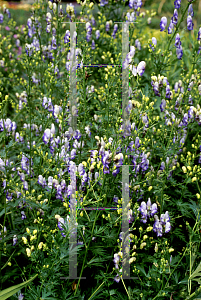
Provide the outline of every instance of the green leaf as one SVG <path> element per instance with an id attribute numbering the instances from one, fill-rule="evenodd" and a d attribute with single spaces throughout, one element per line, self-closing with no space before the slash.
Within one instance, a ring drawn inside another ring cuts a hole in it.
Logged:
<path id="1" fill-rule="evenodd" d="M 197 283 L 201 284 L 201 261 L 198 266 L 191 276 L 190 275 L 189 280 L 193 280 L 199 282 Z M 200 277 L 195 279 L 195 277 L 196 277 L 198 276 Z"/>
<path id="2" fill-rule="evenodd" d="M 4 213 L 5 215 L 5 207 L 0 213 L 0 218 Z"/>
<path id="3" fill-rule="evenodd" d="M 0 298 L 1 300 L 5 300 L 7 299 L 16 293 L 21 289 L 31 282 L 32 281 L 39 275 L 37 273 L 36 275 L 27 281 L 17 285 L 11 287 L 4 290 L 0 292 Z"/>

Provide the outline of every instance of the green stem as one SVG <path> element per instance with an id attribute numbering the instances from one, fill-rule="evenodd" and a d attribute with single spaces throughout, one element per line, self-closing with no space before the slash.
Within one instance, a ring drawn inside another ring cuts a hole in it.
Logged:
<path id="1" fill-rule="evenodd" d="M 190 268 L 189 277 L 191 277 L 191 267 L 192 269 L 191 262 L 191 250 L 192 242 L 191 238 L 192 238 L 190 234 Z M 189 278 L 188 283 L 188 292 L 190 296 L 191 290 L 191 281 Z"/>
<path id="2" fill-rule="evenodd" d="M 121 279 L 127 294 L 129 299 L 130 300 L 130 296 L 124 282 L 122 276 Z"/>
<path id="3" fill-rule="evenodd" d="M 76 284 L 76 289 L 74 295 L 76 295 L 78 287 L 79 287 L 79 285 L 81 278 L 84 268 L 86 258 L 87 254 L 90 244 L 91 240 L 92 242 L 93 233 L 96 221 L 98 217 L 100 213 L 101 212 L 97 210 L 96 213 L 96 215 L 94 221 L 92 230 L 91 235 L 91 236 L 90 240 L 86 249 L 84 260 L 83 262 L 81 271 L 80 276 L 78 282 L 77 286 Z M 98 216 L 97 215 L 98 212 Z"/>
<path id="4" fill-rule="evenodd" d="M 90 300 L 93 296 L 99 289 L 105 282 L 103 282 L 96 290 L 90 297 L 88 300 Z"/>
<path id="5" fill-rule="evenodd" d="M 191 298 L 191 300 L 195 298 L 201 291 L 201 286 L 196 290 L 198 291 L 196 291 L 192 294 L 186 298 L 186 300 L 190 300 Z"/>

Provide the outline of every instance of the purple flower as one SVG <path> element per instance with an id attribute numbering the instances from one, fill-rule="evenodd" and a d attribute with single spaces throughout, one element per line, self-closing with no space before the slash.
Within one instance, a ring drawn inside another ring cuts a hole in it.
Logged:
<path id="1" fill-rule="evenodd" d="M 127 17 L 126 23 L 127 22 L 134 22 L 136 19 L 135 12 L 132 12 L 131 15 L 129 11 L 126 15 Z"/>
<path id="2" fill-rule="evenodd" d="M 67 30 L 65 35 L 64 37 L 64 41 L 65 45 L 67 43 L 69 43 L 70 33 L 70 32 L 71 31 Z"/>
<path id="3" fill-rule="evenodd" d="M 46 129 L 43 136 L 43 141 L 46 145 L 48 143 L 51 137 L 51 133 L 50 129 Z"/>
<path id="4" fill-rule="evenodd" d="M 140 49 L 141 51 L 141 44 L 139 40 L 137 38 L 135 41 L 135 45 L 139 51 Z"/>
<path id="5" fill-rule="evenodd" d="M 58 223 L 58 228 L 61 230 L 59 231 L 63 231 L 65 226 L 65 222 L 66 223 L 63 218 L 59 218 Z M 63 237 L 65 237 L 67 236 L 62 232 L 61 233 Z"/>
<path id="6" fill-rule="evenodd" d="M 178 19 L 178 13 L 176 8 L 174 11 L 173 17 L 171 19 L 173 24 L 176 25 L 177 25 Z"/>
<path id="7" fill-rule="evenodd" d="M 27 55 L 31 56 L 33 51 L 33 47 L 32 44 L 26 44 L 25 46 L 25 50 Z"/>
<path id="8" fill-rule="evenodd" d="M 153 43 L 156 47 L 157 44 L 157 41 L 155 37 L 152 37 L 152 45 Z M 152 47 L 151 43 L 149 46 L 151 47 L 154 52 L 156 50 L 154 49 L 156 48 Z"/>
<path id="9" fill-rule="evenodd" d="M 55 36 L 56 36 L 56 28 L 52 28 L 52 35 Z"/>
<path id="10" fill-rule="evenodd" d="M 170 87 L 168 84 L 166 87 L 166 93 L 165 97 L 169 99 L 170 99 L 171 94 Z"/>
<path id="11" fill-rule="evenodd" d="M 188 16 L 189 14 L 192 18 L 194 16 L 193 7 L 191 3 L 188 9 Z"/>
<path id="12" fill-rule="evenodd" d="M 13 245 L 14 247 L 17 242 L 19 240 L 17 239 L 17 235 L 14 235 L 13 238 Z"/>
<path id="13" fill-rule="evenodd" d="M 173 31 L 174 25 L 171 19 L 170 24 L 168 28 L 168 34 L 171 34 Z"/>
<path id="14" fill-rule="evenodd" d="M 49 11 L 46 15 L 46 21 L 48 25 L 51 23 L 52 16 L 50 12 Z"/>
<path id="15" fill-rule="evenodd" d="M 118 284 L 120 280 L 120 278 L 119 274 L 117 274 L 114 279 L 114 282 L 115 280 Z"/>
<path id="16" fill-rule="evenodd" d="M 23 184 L 24 189 L 27 190 L 28 190 L 28 185 L 27 181 L 24 181 Z"/>
<path id="17" fill-rule="evenodd" d="M 38 183 L 44 188 L 47 184 L 46 183 L 46 179 L 42 177 L 44 176 L 40 175 L 38 177 Z"/>
<path id="18" fill-rule="evenodd" d="M 175 46 L 176 48 L 180 48 L 181 44 L 179 33 L 177 33 L 175 39 Z"/>
<path id="19" fill-rule="evenodd" d="M 106 5 L 107 3 L 108 5 L 108 1 L 104 0 L 101 0 L 100 5 L 102 7 Z"/>
<path id="20" fill-rule="evenodd" d="M 115 40 L 117 29 L 118 31 L 118 24 L 115 24 L 114 27 L 112 35 L 112 36 Z"/>
<path id="21" fill-rule="evenodd" d="M 100 30 L 96 30 L 96 39 L 99 39 L 100 37 Z"/>
<path id="22" fill-rule="evenodd" d="M 152 81 L 151 83 L 153 87 L 153 92 L 154 90 L 155 95 L 160 97 L 159 88 L 159 83 L 157 81 L 155 82 Z"/>
<path id="23" fill-rule="evenodd" d="M 166 222 L 165 227 L 165 233 L 168 233 L 171 229 L 171 227 L 170 222 Z"/>
<path id="24" fill-rule="evenodd" d="M 28 18 L 27 23 L 28 28 L 31 29 L 32 23 L 32 22 L 31 18 Z"/>
<path id="25" fill-rule="evenodd" d="M 96 46 L 95 48 L 95 44 L 94 40 L 92 40 L 92 44 L 91 49 L 94 50 L 95 50 Z"/>
<path id="26" fill-rule="evenodd" d="M 187 18 L 187 28 L 189 31 L 193 30 L 194 23 L 192 21 L 192 17 L 189 15 Z"/>
<path id="27" fill-rule="evenodd" d="M 167 221 L 168 223 L 170 220 L 169 214 L 167 210 L 165 214 L 161 214 L 160 220 L 161 222 L 161 224 L 165 225 Z"/>
<path id="28" fill-rule="evenodd" d="M 8 16 L 9 19 L 11 16 L 10 11 L 7 9 L 6 8 L 6 12 Z"/>
<path id="29" fill-rule="evenodd" d="M 148 222 L 147 221 L 147 207 L 145 202 L 144 201 L 140 204 L 142 205 L 137 209 L 141 212 L 142 216 L 142 220 L 140 220 L 144 223 Z"/>
<path id="30" fill-rule="evenodd" d="M 159 217 L 155 215 L 154 218 L 155 218 L 155 222 L 153 226 L 153 231 L 157 233 L 157 237 L 162 236 L 162 225 L 158 218 Z"/>
<path id="31" fill-rule="evenodd" d="M 181 47 L 176 49 L 177 58 L 180 59 L 182 58 L 183 54 L 182 46 L 179 46 Z"/>
<path id="32" fill-rule="evenodd" d="M 24 211 L 21 211 L 21 216 L 22 220 L 26 219 L 26 216 Z"/>
<path id="33" fill-rule="evenodd" d="M 96 22 L 94 17 L 92 17 L 91 20 L 93 26 L 96 26 Z"/>
<path id="34" fill-rule="evenodd" d="M 142 76 L 145 70 L 146 64 L 146 62 L 145 61 L 142 61 L 138 64 L 137 69 L 137 73 L 140 75 L 138 76 Z"/>
<path id="35" fill-rule="evenodd" d="M 140 9 L 142 5 L 142 1 L 140 0 L 129 0 L 129 6 L 132 10 L 133 7 L 136 12 L 139 7 Z"/>
<path id="36" fill-rule="evenodd" d="M 149 197 L 148 199 L 146 207 L 148 212 L 148 215 L 149 217 L 155 215 L 153 214 L 157 213 L 158 208 L 157 210 L 157 204 L 156 203 L 152 204 L 151 205 L 151 201 Z"/>
<path id="37" fill-rule="evenodd" d="M 108 32 L 110 28 L 110 24 L 108 20 L 106 23 L 106 30 L 105 28 L 106 32 Z"/>
<path id="38" fill-rule="evenodd" d="M 162 162 L 160 167 L 160 171 L 161 169 L 163 171 L 165 168 L 165 164 L 166 163 Z"/>
<path id="39" fill-rule="evenodd" d="M 0 23 L 3 23 L 3 14 L 0 14 Z"/>
<path id="40" fill-rule="evenodd" d="M 21 292 L 18 297 L 18 300 L 23 300 L 24 296 Z"/>
<path id="41" fill-rule="evenodd" d="M 51 48 L 52 50 L 56 50 L 57 48 L 57 46 L 55 36 L 53 36 L 52 39 L 51 44 Z"/>
<path id="42" fill-rule="evenodd" d="M 115 252 L 113 261 L 115 265 L 116 270 L 117 269 L 119 268 L 118 265 L 120 260 L 120 256 L 116 253 Z"/>
<path id="43" fill-rule="evenodd" d="M 159 31 L 164 31 L 167 24 L 167 18 L 166 17 L 162 17 L 160 22 L 160 26 L 161 30 Z"/>
<path id="44" fill-rule="evenodd" d="M 166 106 L 166 102 L 165 99 L 162 99 L 160 106 L 161 112 L 163 112 Z"/>
<path id="45" fill-rule="evenodd" d="M 201 40 L 201 27 L 200 27 L 198 32 L 198 36 L 197 40 Z"/>
<path id="46" fill-rule="evenodd" d="M 181 4 L 181 1 L 179 0 L 175 0 L 174 3 L 176 9 L 179 9 Z"/>
<path id="47" fill-rule="evenodd" d="M 91 39 L 92 34 L 91 36 L 92 33 L 92 28 L 90 22 L 87 22 L 86 25 L 86 30 L 87 32 L 86 39 L 88 43 Z"/>

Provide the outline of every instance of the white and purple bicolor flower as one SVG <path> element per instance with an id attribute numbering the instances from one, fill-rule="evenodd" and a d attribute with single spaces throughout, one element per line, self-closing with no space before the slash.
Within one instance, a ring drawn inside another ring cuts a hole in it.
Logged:
<path id="1" fill-rule="evenodd" d="M 171 34 L 172 33 L 174 28 L 174 25 L 171 19 L 168 29 L 168 34 Z"/>
<path id="2" fill-rule="evenodd" d="M 131 70 L 133 75 L 136 76 L 137 76 L 137 74 L 140 76 L 142 76 L 145 70 L 146 65 L 145 61 L 142 61 L 138 64 L 137 69 L 134 65 L 130 65 L 129 69 Z"/>
<path id="3" fill-rule="evenodd" d="M 26 216 L 24 211 L 21 211 L 21 216 L 22 220 L 26 219 Z"/>
<path id="4" fill-rule="evenodd" d="M 180 59 L 182 58 L 183 54 L 182 46 L 179 46 L 181 47 L 176 49 L 177 58 Z"/>
<path id="5" fill-rule="evenodd" d="M 164 31 L 167 24 L 167 18 L 166 17 L 162 17 L 160 22 L 160 26 L 161 30 L 159 31 Z"/>
<path id="6" fill-rule="evenodd" d="M 179 9 L 181 4 L 181 0 L 175 0 L 174 3 L 176 9 Z"/>
<path id="7" fill-rule="evenodd" d="M 70 32 L 71 31 L 67 30 L 64 37 L 64 41 L 65 45 L 67 43 L 69 43 L 70 37 Z"/>
<path id="8" fill-rule="evenodd" d="M 197 40 L 201 40 L 201 27 L 200 27 L 198 32 L 198 36 Z"/>
<path id="9" fill-rule="evenodd" d="M 14 235 L 13 238 L 13 246 L 15 246 L 18 240 L 17 235 Z"/>
<path id="10" fill-rule="evenodd" d="M 38 183 L 44 188 L 47 184 L 46 183 L 46 179 L 42 177 L 44 176 L 40 175 L 38 177 Z"/>
<path id="11" fill-rule="evenodd" d="M 137 69 L 137 73 L 140 75 L 138 76 L 142 76 L 145 70 L 146 64 L 146 62 L 145 61 L 142 61 L 138 64 Z"/>
<path id="12" fill-rule="evenodd" d="M 156 47 L 157 44 L 157 41 L 155 37 L 152 37 L 152 45 L 153 43 Z M 151 43 L 149 46 L 151 47 L 154 52 L 156 50 L 154 49 L 156 48 L 152 47 Z"/>
<path id="13" fill-rule="evenodd" d="M 96 30 L 96 39 L 99 39 L 100 37 L 100 30 Z"/>
<path id="14" fill-rule="evenodd" d="M 126 69 L 129 65 L 131 63 L 132 59 L 135 54 L 135 47 L 133 46 L 131 46 L 130 51 L 126 56 L 126 58 L 124 62 L 123 63 L 123 69 Z"/>
<path id="15" fill-rule="evenodd" d="M 194 23 L 192 21 L 192 17 L 189 15 L 187 18 L 187 28 L 189 31 L 193 30 Z"/>
<path id="16" fill-rule="evenodd" d="M 43 141 L 46 145 L 55 134 L 55 127 L 53 123 L 52 122 L 51 129 L 47 129 L 44 131 L 43 140 Z"/>
<path id="17" fill-rule="evenodd" d="M 174 25 L 177 25 L 178 19 L 178 12 L 176 8 L 174 11 L 173 18 L 172 16 L 171 20 Z"/>
<path id="18" fill-rule="evenodd" d="M 188 16 L 189 14 L 192 18 L 194 15 L 194 13 L 192 4 L 191 3 L 188 9 Z"/>
<path id="19" fill-rule="evenodd" d="M 120 256 L 116 253 L 115 252 L 113 261 L 115 265 L 116 270 L 117 269 L 120 267 L 118 265 L 120 260 Z"/>

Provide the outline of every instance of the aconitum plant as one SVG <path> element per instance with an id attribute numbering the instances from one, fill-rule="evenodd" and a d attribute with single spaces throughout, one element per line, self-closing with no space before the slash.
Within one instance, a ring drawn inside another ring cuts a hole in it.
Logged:
<path id="1" fill-rule="evenodd" d="M 101 0 L 97 6 L 87 0 L 78 2 L 81 9 L 79 16 L 73 4 L 64 5 L 54 0 L 47 2 L 42 0 L 34 3 L 29 16 L 24 22 L 24 26 L 17 26 L 5 4 L 1 7 L 0 16 L 0 214 L 0 254 L 1 266 L 0 281 L 1 287 L 0 298 L 5 299 L 8 295 L 12 299 L 136 299 L 151 300 L 160 299 L 192 299 L 199 296 L 201 289 L 199 285 L 200 257 L 200 238 L 201 110 L 201 67 L 200 52 L 201 28 L 196 18 L 196 1 L 173 1 L 171 16 L 156 16 L 157 30 L 152 31 L 152 22 L 156 12 L 144 9 L 145 4 L 140 0 L 114 2 Z"/>

